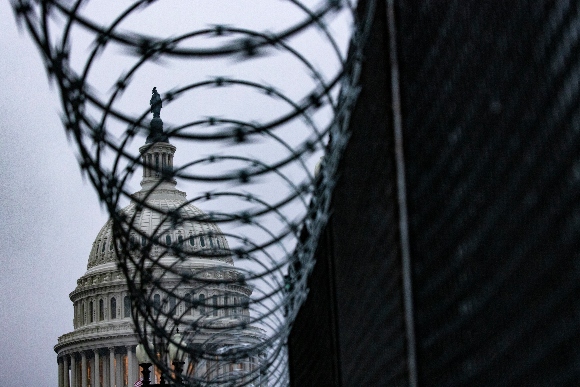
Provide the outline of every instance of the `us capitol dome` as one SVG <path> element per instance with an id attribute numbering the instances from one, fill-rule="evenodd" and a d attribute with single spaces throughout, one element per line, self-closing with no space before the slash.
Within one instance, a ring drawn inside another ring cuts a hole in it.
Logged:
<path id="1" fill-rule="evenodd" d="M 118 266 L 112 232 L 112 223 L 110 219 L 101 229 L 92 245 L 86 271 L 77 281 L 77 286 L 69 295 L 74 306 L 73 331 L 60 336 L 54 349 L 57 354 L 59 387 L 131 387 L 141 377 L 135 348 L 139 343 L 131 313 L 131 300 L 126 280 Z M 186 202 L 186 193 L 177 189 L 175 180 L 161 180 L 160 171 L 173 168 L 173 157 L 176 150 L 163 132 L 163 126 L 158 109 L 151 122 L 151 132 L 140 152 L 144 164 L 140 191 L 133 193 L 131 203 L 121 211 L 133 219 L 134 232 L 131 236 L 131 243 L 145 245 L 148 239 L 145 235 L 159 235 L 159 242 L 167 246 L 178 243 L 186 253 L 192 253 L 181 264 L 180 270 L 187 270 L 209 277 L 214 275 L 234 278 L 240 274 L 235 268 L 229 254 L 203 254 L 208 251 L 229 252 L 228 241 L 215 223 L 200 221 L 185 221 L 174 227 L 165 226 L 162 219 L 170 210 L 178 210 L 183 219 L 203 219 L 204 213 L 198 208 Z M 154 290 L 152 296 L 156 307 L 167 308 L 174 314 L 182 316 L 182 321 L 196 321 L 208 324 L 225 324 L 242 320 L 246 322 L 250 320 L 248 299 L 252 291 L 248 285 L 205 282 L 202 286 L 181 285 L 171 275 L 162 277 L 167 288 L 175 287 L 178 299 L 196 301 L 196 308 Z M 206 380 L 219 380 L 231 370 L 228 364 L 212 364 L 206 360 L 197 365 L 193 359 L 185 358 L 184 370 Z M 257 343 L 265 338 L 261 329 L 249 325 L 236 333 L 235 342 Z M 236 365 L 236 372 L 252 373 L 260 368 L 260 357 L 256 356 Z M 159 370 L 152 371 L 152 383 L 159 383 Z M 195 340 L 202 341 L 207 339 L 202 332 Z M 267 386 L 265 381 L 257 381 L 254 386 Z M 152 247 L 151 255 L 156 255 L 158 247 Z"/>

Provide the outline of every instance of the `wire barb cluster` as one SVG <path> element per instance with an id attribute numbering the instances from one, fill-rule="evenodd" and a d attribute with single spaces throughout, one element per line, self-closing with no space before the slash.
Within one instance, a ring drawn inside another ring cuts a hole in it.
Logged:
<path id="1" fill-rule="evenodd" d="M 76 146 L 80 166 L 110 215 L 112 249 L 130 290 L 135 328 L 151 360 L 165 379 L 188 385 L 287 385 L 284 345 L 294 318 L 307 293 L 306 278 L 314 263 L 312 258 L 319 234 L 326 221 L 338 161 L 347 142 L 349 114 L 356 100 L 360 56 L 374 8 L 372 0 L 358 6 L 348 1 L 329 0 L 316 3 L 294 0 L 285 3 L 289 21 L 279 20 L 272 27 L 264 20 L 276 17 L 266 3 L 248 1 L 249 27 L 202 19 L 189 2 L 182 14 L 194 15 L 193 21 L 159 22 L 162 26 L 142 31 L 147 21 L 161 19 L 164 12 L 172 10 L 176 3 L 146 0 L 135 1 L 122 8 L 104 12 L 104 17 L 92 9 L 90 1 L 51 0 L 37 1 L 15 0 L 12 5 L 19 22 L 23 23 L 42 54 L 49 79 L 59 85 L 65 130 Z M 150 89 L 152 81 L 175 82 L 174 88 L 160 87 L 165 121 L 149 121 L 147 105 L 141 89 Z M 195 194 L 190 199 L 174 188 L 175 182 L 191 186 Z M 133 194 L 135 174 L 143 169 L 142 190 Z M 168 347 L 178 348 L 174 368 L 168 363 Z M 179 371 L 179 359 L 185 359 L 185 366 Z M 174 23 L 178 30 L 166 32 Z"/>

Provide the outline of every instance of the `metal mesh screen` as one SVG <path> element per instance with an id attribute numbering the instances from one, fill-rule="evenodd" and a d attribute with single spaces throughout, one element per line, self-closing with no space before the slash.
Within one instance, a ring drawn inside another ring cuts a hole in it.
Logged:
<path id="1" fill-rule="evenodd" d="M 578 170 L 580 137 L 578 133 L 579 93 L 577 48 L 580 23 L 577 4 L 570 2 L 512 1 L 503 3 L 466 1 L 441 3 L 427 1 L 399 6 L 399 42 L 407 175 L 419 374 L 424 384 L 513 385 L 563 385 L 578 382 L 580 364 L 578 298 L 579 282 L 578 241 L 579 231 Z"/>
<path id="2" fill-rule="evenodd" d="M 454 1 L 383 2 L 377 11 L 361 74 L 362 91 L 351 121 L 352 137 L 339 168 L 339 179 L 331 208 L 332 217 L 316 256 L 309 297 L 296 321 L 290 338 L 291 370 L 294 385 L 315 385 L 307 377 L 325 377 L 336 385 L 432 385 L 436 386 L 577 385 L 580 380 L 579 278 L 578 242 L 580 233 L 578 95 L 580 90 L 577 54 L 580 25 L 578 4 L 573 2 L 519 1 L 502 2 Z M 405 228 L 408 234 L 411 291 L 404 291 Z M 326 315 L 328 322 L 314 341 L 304 330 Z M 405 186 L 397 186 L 397 167 L 404 167 Z M 327 369 L 319 369 L 319 357 L 332 356 Z M 405 308 L 411 307 L 411 325 L 405 325 Z M 396 148 L 397 128 L 402 136 L 403 149 Z M 398 106 L 391 96 L 401 97 L 400 112 Z M 316 345 L 331 342 L 334 347 Z M 325 300 L 335 301 L 325 308 Z"/>

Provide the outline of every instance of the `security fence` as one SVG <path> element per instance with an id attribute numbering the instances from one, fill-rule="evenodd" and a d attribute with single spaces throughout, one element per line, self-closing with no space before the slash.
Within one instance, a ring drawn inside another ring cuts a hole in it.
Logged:
<path id="1" fill-rule="evenodd" d="M 296 320 L 289 341 L 291 381 L 294 386 L 324 385 L 545 386 L 576 385 L 580 382 L 579 245 L 580 238 L 579 163 L 579 85 L 578 47 L 580 26 L 579 3 L 538 1 L 481 2 L 469 1 L 379 1 L 360 76 L 362 90 L 350 120 L 351 137 L 338 169 L 339 180 L 334 191 L 330 217 L 315 254 L 317 265 L 308 281 L 310 293 Z"/>

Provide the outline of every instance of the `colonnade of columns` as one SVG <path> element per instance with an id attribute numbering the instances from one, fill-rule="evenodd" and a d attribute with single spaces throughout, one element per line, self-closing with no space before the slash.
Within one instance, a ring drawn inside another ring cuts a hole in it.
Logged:
<path id="1" fill-rule="evenodd" d="M 167 169 L 167 170 L 172 171 L 173 169 L 173 160 L 174 154 L 167 152 L 156 152 L 154 153 L 147 153 L 143 155 L 143 162 L 144 166 L 143 171 L 143 177 L 156 177 L 155 173 L 160 172 Z"/>
<path id="2" fill-rule="evenodd" d="M 131 387 L 140 377 L 140 368 L 135 353 L 135 346 L 128 346 L 124 347 L 110 347 L 76 352 L 58 356 L 58 387 Z M 219 380 L 226 374 L 233 371 L 231 367 L 237 368 L 243 372 L 256 372 L 260 360 L 256 359 L 244 361 L 234 365 L 204 360 L 196 364 L 191 364 L 186 358 L 183 370 L 187 372 L 209 380 Z M 155 383 L 155 372 L 152 372 L 151 377 Z"/>
<path id="3" fill-rule="evenodd" d="M 64 354 L 58 357 L 58 387 L 132 387 L 135 381 L 139 379 L 140 375 L 139 367 L 135 354 L 135 346 L 127 346 L 125 347 L 112 347 L 87 350 Z"/>

